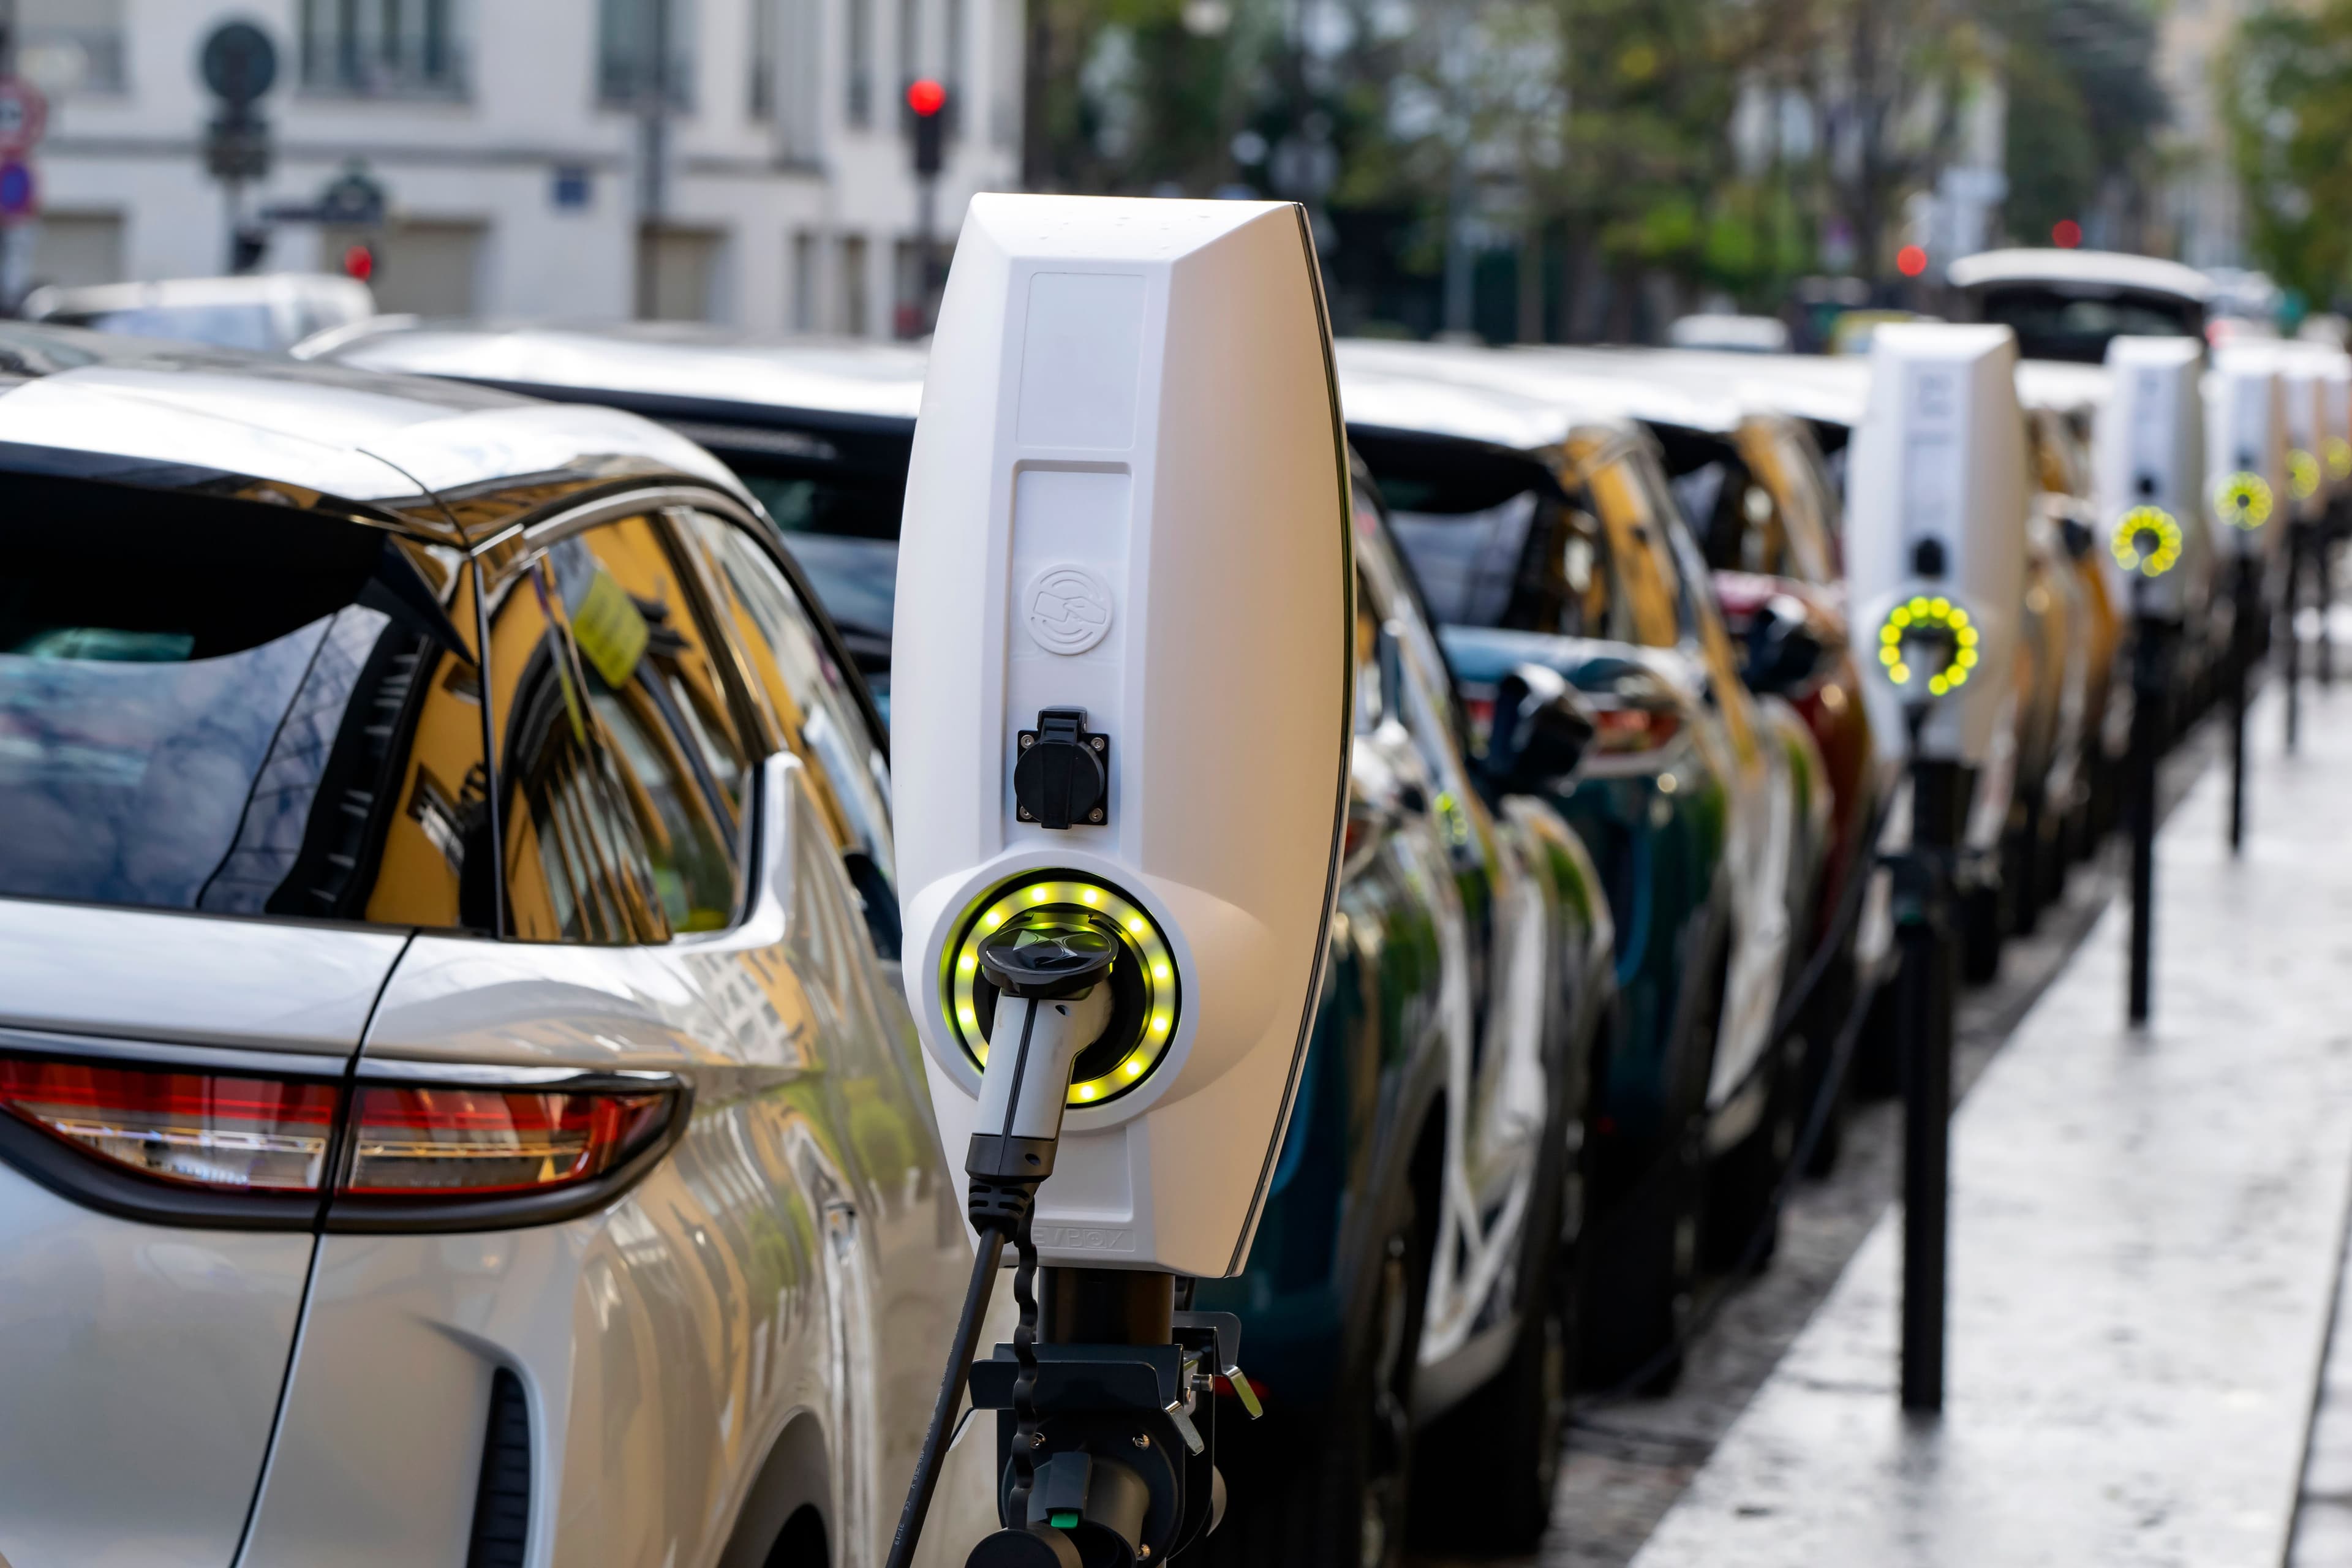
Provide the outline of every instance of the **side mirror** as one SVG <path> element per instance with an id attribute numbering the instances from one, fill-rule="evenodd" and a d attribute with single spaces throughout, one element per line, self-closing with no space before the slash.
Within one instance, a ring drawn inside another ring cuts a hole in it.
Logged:
<path id="1" fill-rule="evenodd" d="M 1539 793 L 1574 773 L 1598 731 L 1598 720 L 1586 699 L 1559 673 L 1540 665 L 1523 664 L 1509 671 L 1496 686 L 1492 728 L 1484 757 L 1484 778 L 1496 795 Z"/>
<path id="2" fill-rule="evenodd" d="M 1750 620 L 1747 636 L 1746 679 L 1750 690 L 1759 694 L 1792 695 L 1812 683 L 1831 658 L 1832 648 L 1803 604 L 1786 594 L 1775 595 L 1758 609 Z"/>

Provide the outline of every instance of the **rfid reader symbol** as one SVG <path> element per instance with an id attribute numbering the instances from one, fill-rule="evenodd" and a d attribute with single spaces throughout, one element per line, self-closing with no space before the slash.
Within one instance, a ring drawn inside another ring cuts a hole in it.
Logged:
<path id="1" fill-rule="evenodd" d="M 1024 598 L 1024 619 L 1031 637 L 1048 652 L 1066 656 L 1079 655 L 1096 647 L 1108 632 L 1112 611 L 1112 595 L 1102 577 L 1083 567 L 1065 563 L 1045 568 L 1031 580 Z"/>

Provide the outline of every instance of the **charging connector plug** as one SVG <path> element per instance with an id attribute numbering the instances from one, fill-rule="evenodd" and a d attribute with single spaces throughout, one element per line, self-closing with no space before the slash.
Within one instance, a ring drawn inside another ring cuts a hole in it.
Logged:
<path id="1" fill-rule="evenodd" d="M 1015 1393 L 1023 1439 L 1016 1455 L 1016 1500 L 1023 1510 L 1034 1472 L 1028 1456 L 1035 1427 L 1036 1256 L 1029 1226 L 1037 1188 L 1051 1173 L 1076 1060 L 1110 1023 L 1113 993 L 1107 982 L 1118 952 L 1111 938 L 1087 926 L 1048 931 L 1028 927 L 991 936 L 980 945 L 979 963 L 998 994 L 976 1123 L 967 1149 L 967 1215 L 982 1240 L 950 1359 L 888 1560 L 889 1568 L 908 1568 L 936 1483 L 939 1466 L 976 1346 L 978 1331 L 1003 1249 L 1009 1243 L 1020 1256 L 1014 1290 L 1022 1313 L 1014 1342 L 1022 1364 Z M 1017 1543 L 1066 1568 L 1076 1561 L 1066 1537 L 1047 1528 Z"/>

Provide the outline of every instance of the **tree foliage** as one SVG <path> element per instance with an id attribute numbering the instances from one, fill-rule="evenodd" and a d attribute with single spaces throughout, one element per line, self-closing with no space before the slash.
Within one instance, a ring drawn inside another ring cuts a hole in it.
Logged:
<path id="1" fill-rule="evenodd" d="M 2352 294 L 2352 163 L 2346 154 L 2352 142 L 2352 0 L 2325 0 L 2315 8 L 2273 8 L 2248 18 L 2220 64 L 2220 96 L 2247 206 L 2250 250 L 2276 280 L 2314 302 L 2341 302 Z"/>
<path id="2" fill-rule="evenodd" d="M 2006 127 L 2009 227 L 2020 236 L 2038 242 L 2062 219 L 2082 220 L 2124 183 L 2145 190 L 2153 185 L 2152 137 L 2167 118 L 2167 103 L 2154 70 L 2156 19 L 2136 0 L 2007 0 L 1994 15 L 2004 37 L 2003 73 L 2009 99 Z"/>
<path id="3" fill-rule="evenodd" d="M 1561 278 L 1584 299 L 1608 298 L 1613 314 L 1581 325 L 1618 335 L 1631 328 L 1628 301 L 1663 283 L 1683 300 L 1716 290 L 1767 309 L 1832 249 L 1864 277 L 1890 278 L 1908 201 L 1954 159 L 1964 121 L 1997 85 L 2009 92 L 2012 229 L 2035 235 L 2144 171 L 2141 151 L 2163 105 L 2149 68 L 2155 32 L 2144 0 L 1031 0 L 1032 182 L 1055 189 L 1202 194 L 1234 184 L 1308 201 L 1356 246 L 1376 232 L 1392 271 L 1461 279 L 1463 247 L 1517 250 L 1523 279 Z M 1550 272 L 1526 265 L 1549 247 Z"/>

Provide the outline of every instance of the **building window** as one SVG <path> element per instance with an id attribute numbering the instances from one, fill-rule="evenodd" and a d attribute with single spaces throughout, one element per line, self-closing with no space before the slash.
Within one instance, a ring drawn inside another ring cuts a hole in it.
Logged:
<path id="1" fill-rule="evenodd" d="M 641 316 L 656 321 L 724 321 L 729 316 L 724 285 L 725 234 L 716 230 L 665 226 L 648 228 L 640 235 L 640 266 L 648 269 L 642 293 Z"/>
<path id="2" fill-rule="evenodd" d="M 817 329 L 819 288 L 819 236 L 805 229 L 792 236 L 791 324 L 795 332 L 813 332 Z"/>
<path id="3" fill-rule="evenodd" d="M 839 241 L 837 313 L 834 330 L 845 336 L 864 337 L 869 329 L 868 247 L 863 236 L 844 236 Z"/>
<path id="4" fill-rule="evenodd" d="M 459 15 L 460 0 L 301 0 L 299 60 L 302 89 L 314 93 L 373 96 L 462 97 L 467 89 L 465 44 Z"/>
<path id="5" fill-rule="evenodd" d="M 873 10 L 876 0 L 845 0 L 845 37 L 847 51 L 845 92 L 847 118 L 851 125 L 862 128 L 871 126 L 873 116 L 874 34 Z"/>
<path id="6" fill-rule="evenodd" d="M 985 0 L 994 22 L 988 43 L 989 68 L 984 79 L 988 89 L 989 138 L 996 147 L 1018 153 L 1022 137 L 1022 90 L 1026 41 L 1022 0 Z"/>
<path id="7" fill-rule="evenodd" d="M 124 0 L 17 0 L 17 69 L 60 95 L 79 91 L 121 92 L 126 89 Z"/>
<path id="8" fill-rule="evenodd" d="M 748 98 L 750 116 L 756 121 L 772 121 L 776 106 L 779 47 L 777 14 L 779 0 L 751 0 L 751 72 Z"/>
<path id="9" fill-rule="evenodd" d="M 965 0 L 945 0 L 944 47 L 945 56 L 940 75 L 950 90 L 950 120 L 948 129 L 952 132 L 960 121 L 962 87 L 966 79 L 967 27 Z"/>
<path id="10" fill-rule="evenodd" d="M 752 0 L 752 52 L 750 100 L 751 118 L 774 126 L 778 156 L 791 163 L 813 163 L 821 154 L 820 80 L 822 52 L 820 35 L 822 0 Z"/>
<path id="11" fill-rule="evenodd" d="M 694 95 L 695 0 L 598 0 L 597 97 L 607 106 L 634 106 L 650 103 L 664 90 L 672 108 L 690 109 Z"/>

